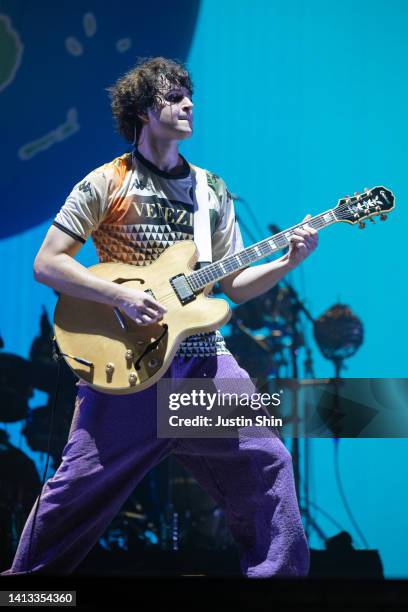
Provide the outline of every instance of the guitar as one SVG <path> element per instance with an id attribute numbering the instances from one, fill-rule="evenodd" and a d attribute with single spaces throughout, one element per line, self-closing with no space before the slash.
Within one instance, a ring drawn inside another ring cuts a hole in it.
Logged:
<path id="1" fill-rule="evenodd" d="M 126 283 L 128 287 L 148 292 L 168 309 L 161 322 L 148 325 L 138 325 L 119 310 L 107 305 L 61 294 L 56 306 L 54 318 L 55 339 L 61 354 L 76 375 L 94 389 L 111 394 L 128 394 L 144 390 L 158 381 L 167 370 L 181 342 L 190 335 L 201 332 L 212 332 L 228 322 L 231 314 L 229 306 L 225 300 L 208 296 L 214 283 L 241 269 L 289 246 L 293 230 L 307 223 L 317 231 L 340 221 L 364 227 L 364 220 L 378 216 L 385 221 L 386 214 L 395 207 L 395 199 L 393 193 L 380 185 L 355 196 L 340 199 L 335 207 L 227 257 L 194 272 L 198 256 L 197 249 L 192 240 L 179 241 L 168 248 L 149 266 L 142 267 L 120 263 L 101 263 L 90 267 L 89 271 L 97 276 L 116 283 Z"/>

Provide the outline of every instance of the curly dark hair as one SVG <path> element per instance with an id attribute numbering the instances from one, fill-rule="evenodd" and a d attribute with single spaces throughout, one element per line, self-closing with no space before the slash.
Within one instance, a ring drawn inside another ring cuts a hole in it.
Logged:
<path id="1" fill-rule="evenodd" d="M 167 88 L 168 84 L 177 87 L 186 87 L 193 96 L 193 84 L 189 72 L 181 62 L 161 57 L 139 58 L 137 64 L 129 71 L 119 78 L 115 84 L 107 89 L 110 95 L 112 113 L 116 121 L 118 132 L 129 142 L 134 142 L 136 127 L 136 143 L 138 142 L 143 123 L 140 115 L 145 115 L 148 108 L 157 108 L 160 102 L 160 97 Z"/>

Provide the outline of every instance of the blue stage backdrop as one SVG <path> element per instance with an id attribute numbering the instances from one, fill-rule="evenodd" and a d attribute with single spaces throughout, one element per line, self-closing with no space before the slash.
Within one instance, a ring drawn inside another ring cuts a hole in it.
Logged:
<path id="1" fill-rule="evenodd" d="M 51 315 L 56 300 L 52 291 L 32 281 L 32 263 L 47 229 L 73 184 L 91 169 L 127 150 L 127 146 L 115 135 L 105 88 L 134 63 L 138 55 L 163 55 L 186 60 L 196 84 L 194 138 L 183 146 L 183 152 L 191 161 L 224 177 L 230 190 L 246 200 L 236 204 L 238 215 L 258 239 L 268 236 L 267 224 L 285 227 L 335 205 L 340 197 L 376 185 L 385 185 L 395 192 L 398 204 L 386 223 L 369 224 L 363 232 L 342 223 L 321 232 L 319 250 L 290 278 L 315 318 L 338 301 L 349 305 L 364 324 L 365 341 L 343 374 L 352 377 L 407 377 L 406 347 L 408 340 L 405 229 L 407 225 L 406 199 L 408 188 L 406 169 L 408 87 L 406 79 L 408 4 L 403 0 L 214 0 L 116 4 L 78 1 L 62 5 L 41 1 L 34 4 L 17 0 L 0 3 L 0 99 L 2 123 L 1 164 L 2 223 L 0 249 L 2 264 L 2 300 L 0 306 L 0 328 L 6 350 L 26 357 L 37 329 L 43 304 Z M 408 440 L 341 440 L 339 450 L 343 484 L 352 512 L 371 548 L 379 549 L 387 577 L 407 577 L 406 485 Z M 352 533 L 356 548 L 362 544 L 344 509 L 335 480 L 332 440 L 314 440 L 310 444 L 312 470 L 310 475 L 311 499 L 324 513 L 312 507 L 316 522 L 330 536 L 341 527 Z M 316 377 L 333 375 L 332 365 L 320 356 L 307 321 L 303 329 L 312 348 Z M 21 423 L 7 426 L 14 442 L 38 461 L 19 434 Z M 77 258 L 86 265 L 96 262 L 92 243 L 87 243 Z M 311 546 L 322 546 L 314 532 L 310 540 Z M 37 392 L 30 405 L 36 406 L 43 398 Z M 261 232 L 255 227 L 249 207 L 257 219 Z M 244 232 L 246 245 L 252 241 Z"/>

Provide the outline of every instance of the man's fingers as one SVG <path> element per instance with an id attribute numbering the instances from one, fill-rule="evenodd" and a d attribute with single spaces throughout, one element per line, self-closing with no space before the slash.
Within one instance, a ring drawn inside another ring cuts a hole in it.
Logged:
<path id="1" fill-rule="evenodd" d="M 153 323 L 162 320 L 163 316 L 164 315 L 160 312 L 149 312 L 143 311 L 141 316 L 142 316 L 144 320 Z"/>
<path id="2" fill-rule="evenodd" d="M 318 236 L 314 237 L 307 235 L 308 236 L 303 236 L 293 235 L 291 239 L 292 244 L 297 247 L 301 247 L 304 246 L 311 249 L 316 247 L 317 243 L 317 237 Z"/>
<path id="3" fill-rule="evenodd" d="M 157 316 L 157 315 L 152 316 L 144 313 L 141 313 L 135 320 L 141 324 L 146 325 L 153 324 L 157 322 L 162 319 L 161 315 Z"/>
<path id="4" fill-rule="evenodd" d="M 292 245 L 297 248 L 307 248 L 306 245 L 305 241 L 303 238 L 294 236 L 291 240 Z"/>
<path id="5" fill-rule="evenodd" d="M 308 225 L 307 221 L 311 218 L 311 214 L 307 214 L 299 226 L 294 229 L 290 240 L 293 257 L 293 259 L 296 263 L 300 263 L 306 257 L 316 248 L 318 241 L 318 234 L 317 230 Z"/>
<path id="6" fill-rule="evenodd" d="M 291 237 L 291 241 L 297 243 L 304 243 L 306 238 L 304 235 L 299 235 L 295 234 Z"/>
<path id="7" fill-rule="evenodd" d="M 167 309 L 153 298 L 147 295 L 144 301 L 144 308 L 152 310 L 156 313 L 156 312 L 165 313 L 167 312 Z"/>
<path id="8" fill-rule="evenodd" d="M 313 235 L 317 234 L 317 231 L 313 228 L 307 224 L 305 224 L 294 229 L 294 235 L 298 235 L 302 236 Z"/>
<path id="9" fill-rule="evenodd" d="M 133 314 L 129 316 L 139 325 L 146 325 L 156 323 L 162 320 L 163 316 L 161 312 L 156 312 L 152 310 L 141 307 L 136 310 Z"/>
<path id="10" fill-rule="evenodd" d="M 159 315 L 161 318 L 162 314 L 162 310 L 156 310 L 149 305 L 149 306 L 142 306 L 144 307 L 140 310 L 145 314 L 150 316 L 153 318 L 157 318 Z"/>

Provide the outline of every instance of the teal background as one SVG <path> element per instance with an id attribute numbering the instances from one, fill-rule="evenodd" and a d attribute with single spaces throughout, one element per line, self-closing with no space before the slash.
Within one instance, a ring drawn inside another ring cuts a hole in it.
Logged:
<path id="1" fill-rule="evenodd" d="M 407 49 L 408 3 L 402 0 L 202 0 L 191 45 L 185 55 L 196 86 L 194 138 L 180 149 L 188 159 L 223 176 L 230 190 L 244 197 L 252 208 L 267 237 L 267 223 L 275 223 L 283 228 L 300 221 L 307 212 L 315 214 L 335 205 L 339 198 L 368 186 L 385 185 L 395 193 L 397 206 L 385 223 L 368 224 L 364 232 L 343 223 L 322 231 L 317 252 L 289 277 L 315 318 L 338 301 L 348 304 L 364 323 L 365 341 L 358 353 L 347 362 L 346 377 L 408 377 L 406 354 L 407 340 L 407 288 L 405 231 L 408 219 L 405 204 L 408 186 L 405 169 L 407 144 Z M 371 548 L 379 549 L 387 577 L 408 577 L 407 483 L 407 439 L 341 440 L 339 446 L 342 481 L 352 511 Z M 32 281 L 32 262 L 53 216 L 0 242 L 3 298 L 0 305 L 0 329 L 7 351 L 26 356 L 38 327 L 42 303 L 51 315 L 55 300 L 52 291 Z M 309 441 L 311 465 L 310 484 L 311 500 L 331 516 L 333 521 L 312 508 L 314 518 L 329 537 L 339 531 L 339 524 L 353 535 L 355 547 L 362 545 L 343 508 L 334 476 L 332 439 Z M 110 136 L 111 122 L 106 104 L 86 137 L 80 133 L 55 146 L 66 163 L 65 180 L 70 186 L 78 180 L 77 170 L 71 172 L 69 160 L 79 150 L 83 158 L 83 173 L 127 149 L 115 135 Z M 332 365 L 321 356 L 313 340 L 309 323 L 303 326 L 312 347 L 316 376 L 332 376 Z M 29 450 L 19 433 L 21 423 L 7 426 L 14 439 L 42 468 L 45 458 Z M 91 242 L 81 250 L 78 260 L 88 266 L 96 260 Z M 88 73 L 87 95 L 101 100 L 105 94 L 101 87 L 92 88 L 92 73 Z M 29 160 L 14 180 L 14 206 L 18 206 L 19 180 L 23 180 Z M 32 183 L 32 206 L 42 207 L 40 184 Z M 236 203 L 238 213 L 248 226 L 253 224 L 245 204 Z M 68 189 L 60 189 L 59 198 L 46 203 L 58 210 Z M 52 178 L 50 160 L 44 152 L 43 177 Z M 115 72 L 119 75 L 134 59 L 128 57 Z M 314 532 L 309 540 L 312 547 L 323 547 Z M 37 392 L 30 405 L 40 405 L 44 397 Z M 13 84 L 5 92 L 11 95 Z M 98 55 L 92 61 L 98 66 Z"/>
<path id="2" fill-rule="evenodd" d="M 408 186 L 406 172 L 408 87 L 406 78 L 408 2 L 392 0 L 291 0 L 203 1 L 188 62 L 198 87 L 195 102 L 196 134 L 185 150 L 195 161 L 221 174 L 231 190 L 248 200 L 261 226 L 272 222 L 284 228 L 301 220 L 306 213 L 317 213 L 335 205 L 340 197 L 373 185 L 387 185 L 396 195 L 397 206 L 385 223 L 368 224 L 364 231 L 341 223 L 321 231 L 319 248 L 290 278 L 315 318 L 338 301 L 348 304 L 364 323 L 365 341 L 358 353 L 347 362 L 346 377 L 407 377 L 407 288 L 405 230 L 407 224 L 406 199 Z M 340 440 L 339 459 L 343 484 L 352 512 L 370 547 L 379 549 L 387 577 L 407 577 L 407 460 L 408 443 L 407 439 L 379 440 Z M 309 441 L 311 467 L 310 482 L 311 499 L 353 535 L 356 548 L 362 546 L 343 508 L 335 480 L 333 457 L 334 443 L 330 440 Z M 333 374 L 332 364 L 324 359 L 311 339 L 316 375 L 321 377 Z M 334 535 L 340 529 L 312 507 L 313 516 L 328 535 Z M 243 204 L 236 203 L 238 213 L 249 226 L 253 223 Z M 312 547 L 322 547 L 314 532 L 309 540 Z M 305 325 L 306 334 L 311 337 L 310 325 Z"/>

